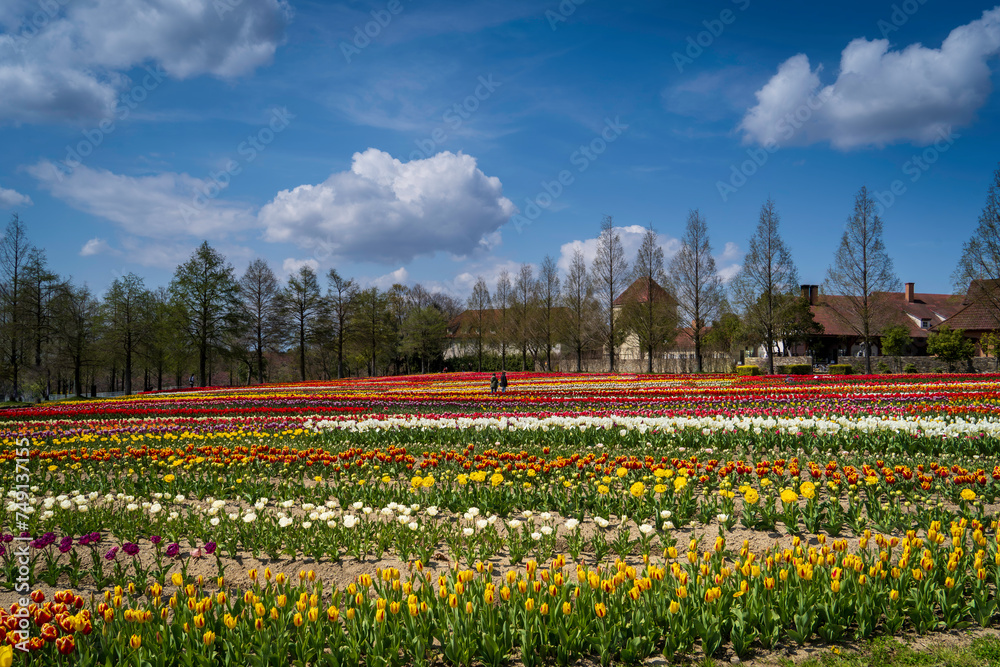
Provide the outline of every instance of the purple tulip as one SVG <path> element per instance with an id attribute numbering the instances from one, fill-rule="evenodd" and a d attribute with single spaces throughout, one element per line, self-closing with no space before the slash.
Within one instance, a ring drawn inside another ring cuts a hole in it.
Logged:
<path id="1" fill-rule="evenodd" d="M 104 558 L 109 561 L 113 561 L 116 558 L 119 547 L 113 547 L 105 554 Z"/>
<path id="2" fill-rule="evenodd" d="M 204 550 L 206 554 L 211 555 L 216 551 L 217 545 L 213 540 L 209 542 L 204 545 Z"/>
<path id="3" fill-rule="evenodd" d="M 178 543 L 172 543 L 167 546 L 166 553 L 167 557 L 172 558 L 176 557 L 179 554 L 180 548 Z"/>
<path id="4" fill-rule="evenodd" d="M 11 534 L 3 534 L 0 538 L 0 542 L 5 543 L 9 543 L 14 540 L 14 536 Z"/>
<path id="5" fill-rule="evenodd" d="M 66 536 L 61 539 L 59 546 L 60 553 L 67 553 L 73 546 L 73 538 L 70 536 Z"/>
<path id="6" fill-rule="evenodd" d="M 154 535 L 150 537 L 150 541 L 154 546 L 160 544 L 162 540 L 162 537 L 158 535 Z"/>
<path id="7" fill-rule="evenodd" d="M 133 556 L 137 555 L 139 552 L 139 546 L 134 543 L 128 542 L 123 545 L 123 549 L 128 555 Z"/>

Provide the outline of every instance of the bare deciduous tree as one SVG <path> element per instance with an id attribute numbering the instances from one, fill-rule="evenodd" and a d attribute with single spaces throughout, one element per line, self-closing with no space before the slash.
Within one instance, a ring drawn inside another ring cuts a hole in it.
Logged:
<path id="1" fill-rule="evenodd" d="M 628 261 L 625 256 L 619 233 L 615 230 L 612 216 L 605 216 L 601 224 L 601 231 L 597 244 L 597 251 L 592 267 L 592 274 L 602 319 L 602 337 L 607 346 L 609 359 L 609 372 L 614 372 L 616 349 L 620 343 L 621 328 L 616 326 L 614 302 L 619 293 L 625 289 L 629 274 Z"/>
<path id="2" fill-rule="evenodd" d="M 640 284 L 640 292 L 622 307 L 622 322 L 638 339 L 640 350 L 647 355 L 647 373 L 653 373 L 653 356 L 672 341 L 676 331 L 677 321 L 675 304 L 662 287 L 666 280 L 664 269 L 664 253 L 658 242 L 657 235 L 651 224 L 645 233 L 634 264 L 633 278 Z"/>
<path id="3" fill-rule="evenodd" d="M 482 372 L 482 362 L 484 343 L 486 332 L 487 318 L 491 318 L 492 314 L 488 312 L 491 307 L 491 298 L 487 284 L 482 277 L 478 276 L 471 295 L 468 301 L 469 310 L 475 311 L 477 320 L 476 335 L 478 366 L 478 371 Z"/>
<path id="4" fill-rule="evenodd" d="M 149 315 L 147 307 L 151 300 L 142 278 L 132 272 L 125 276 L 114 280 L 108 290 L 103 303 L 105 336 L 106 340 L 112 344 L 117 356 L 119 352 L 123 363 L 124 390 L 126 394 L 132 394 L 133 358 L 136 350 L 147 334 Z"/>
<path id="5" fill-rule="evenodd" d="M 755 337 L 765 342 L 770 374 L 774 373 L 774 357 L 776 336 L 782 320 L 782 309 L 789 300 L 782 298 L 795 292 L 798 281 L 797 273 L 790 252 L 778 233 L 780 218 L 773 201 L 769 199 L 762 205 L 756 232 L 749 242 L 749 248 L 740 271 L 734 279 L 732 288 L 734 299 L 743 310 L 745 324 Z"/>
<path id="6" fill-rule="evenodd" d="M 827 293 L 841 295 L 833 311 L 861 338 L 864 349 L 866 373 L 871 373 L 871 345 L 885 327 L 893 323 L 897 311 L 890 307 L 893 292 L 899 292 L 901 284 L 893 269 L 893 263 L 886 251 L 882 236 L 883 224 L 875 209 L 875 203 L 864 185 L 856 194 L 853 214 L 848 219 L 846 228 L 827 275 L 826 286 Z"/>
<path id="7" fill-rule="evenodd" d="M 969 292 L 969 296 L 984 308 L 981 308 L 989 314 L 995 327 L 1000 329 L 1000 166 L 994 173 L 994 179 L 988 189 L 986 201 L 980 215 L 978 225 L 972 236 L 964 246 L 962 256 L 952 277 L 956 293 Z"/>
<path id="8" fill-rule="evenodd" d="M 513 288 L 509 272 L 505 269 L 500 272 L 492 299 L 494 307 L 500 312 L 496 324 L 497 328 L 494 334 L 495 341 L 499 344 L 501 351 L 502 368 L 506 369 L 506 357 L 507 345 L 511 338 L 510 331 L 509 311 L 512 304 L 513 294 Z"/>
<path id="9" fill-rule="evenodd" d="M 265 259 L 256 257 L 249 265 L 239 283 L 243 315 L 249 330 L 249 347 L 255 358 L 258 383 L 264 383 L 264 350 L 276 348 L 279 338 L 278 298 L 279 290 L 277 278 Z"/>
<path id="10" fill-rule="evenodd" d="M 678 305 L 679 314 L 683 322 L 690 322 L 698 372 L 703 372 L 703 340 L 707 327 L 719 316 L 724 300 L 722 282 L 717 272 L 704 216 L 696 209 L 689 213 L 685 233 L 681 241 L 681 246 L 669 264 L 668 282 Z"/>
<path id="11" fill-rule="evenodd" d="M 562 295 L 562 302 L 566 310 L 566 317 L 564 321 L 562 337 L 574 351 L 576 358 L 576 372 L 582 372 L 582 354 L 593 338 L 597 305 L 594 295 L 593 281 L 587 266 L 582 250 L 577 247 L 571 261 Z"/>
<path id="12" fill-rule="evenodd" d="M 538 332 L 538 337 L 545 352 L 546 360 L 546 370 L 552 371 L 551 354 L 556 335 L 557 323 L 557 308 L 560 298 L 560 281 L 556 261 L 548 255 L 544 258 L 541 268 L 539 280 L 539 296 L 540 312 Z"/>
<path id="13" fill-rule="evenodd" d="M 26 228 L 19 216 L 14 213 L 0 241 L 0 272 L 2 279 L 0 286 L 2 325 L 4 361 L 8 366 L 11 389 L 15 395 L 20 393 L 20 376 L 25 338 L 25 278 L 24 274 L 31 247 L 28 242 Z"/>
<path id="14" fill-rule="evenodd" d="M 350 325 L 354 309 L 357 287 L 353 279 L 347 279 L 341 276 L 335 269 L 331 269 L 328 274 L 329 287 L 327 300 L 336 338 L 337 366 L 337 378 L 344 378 L 344 354 L 346 341 L 350 332 Z"/>
<path id="15" fill-rule="evenodd" d="M 513 319 L 513 330 L 514 338 L 521 351 L 522 361 L 521 371 L 529 370 L 527 360 L 529 343 L 533 338 L 538 290 L 538 286 L 533 274 L 533 267 L 525 262 L 519 269 L 513 283 L 512 303 Z"/>

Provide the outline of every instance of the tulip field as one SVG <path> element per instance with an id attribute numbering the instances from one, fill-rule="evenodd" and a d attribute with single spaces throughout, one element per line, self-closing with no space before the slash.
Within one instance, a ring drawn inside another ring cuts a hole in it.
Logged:
<path id="1" fill-rule="evenodd" d="M 873 637 L 993 626 L 999 621 L 1000 375 L 773 376 L 769 377 L 513 374 L 507 393 L 490 394 L 487 372 L 381 378 L 155 393 L 0 410 L 0 489 L 0 665 L 298 666 L 495 665 L 639 664 L 659 654 L 671 661 L 753 656 L 781 647 L 852 643 Z"/>

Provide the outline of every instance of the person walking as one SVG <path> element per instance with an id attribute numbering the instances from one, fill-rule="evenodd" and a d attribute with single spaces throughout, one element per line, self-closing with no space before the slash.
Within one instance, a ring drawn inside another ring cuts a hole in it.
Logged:
<path id="1" fill-rule="evenodd" d="M 195 381 L 195 377 L 193 373 L 189 378 L 189 382 L 190 388 L 194 388 Z"/>
<path id="2" fill-rule="evenodd" d="M 490 382 L 491 394 L 497 393 L 498 385 L 498 379 L 496 373 L 492 373 L 492 377 Z"/>
<path id="3" fill-rule="evenodd" d="M 500 376 L 499 383 L 501 393 L 505 393 L 508 385 L 508 380 L 505 371 L 502 371 Z"/>

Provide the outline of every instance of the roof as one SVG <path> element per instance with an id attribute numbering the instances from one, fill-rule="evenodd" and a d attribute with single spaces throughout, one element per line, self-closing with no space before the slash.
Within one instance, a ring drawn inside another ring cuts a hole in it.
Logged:
<path id="1" fill-rule="evenodd" d="M 695 346 L 694 341 L 694 329 L 690 327 L 677 328 L 674 344 L 676 349 L 687 349 L 694 350 Z M 706 326 L 701 329 L 702 346 L 704 351 L 705 345 L 705 338 L 711 330 L 711 327 Z"/>
<path id="2" fill-rule="evenodd" d="M 621 295 L 616 298 L 613 303 L 614 306 L 620 306 L 630 302 L 645 303 L 649 302 L 650 300 L 672 302 L 674 301 L 673 297 L 662 287 L 655 280 L 639 278 L 623 291 Z"/>
<path id="3" fill-rule="evenodd" d="M 946 325 L 952 329 L 960 329 L 966 331 L 992 331 L 1000 329 L 1000 312 L 994 304 L 1000 305 L 1000 281 L 994 280 L 976 280 L 971 283 L 962 303 L 963 307 L 941 324 Z"/>
<path id="4" fill-rule="evenodd" d="M 891 318 L 891 323 L 905 326 L 912 338 L 926 338 L 931 328 L 944 322 L 962 309 L 964 296 L 960 295 L 919 293 L 915 294 L 912 302 L 906 300 L 906 295 L 902 292 L 883 293 L 894 312 Z M 853 337 L 859 334 L 838 314 L 850 312 L 849 297 L 837 295 L 820 295 L 817 299 L 818 303 L 811 307 L 814 319 L 823 326 L 825 336 L 840 336 Z M 925 319 L 928 323 L 928 328 L 921 325 Z"/>

